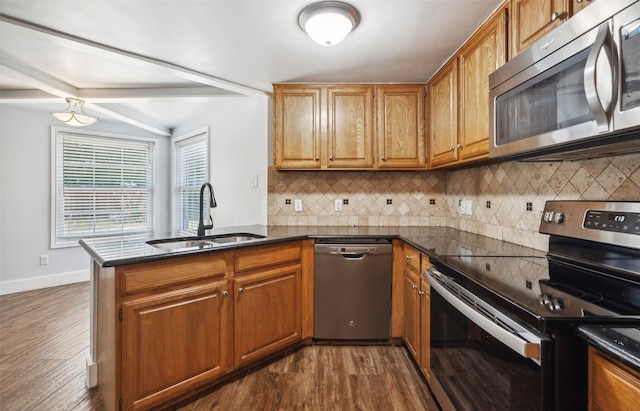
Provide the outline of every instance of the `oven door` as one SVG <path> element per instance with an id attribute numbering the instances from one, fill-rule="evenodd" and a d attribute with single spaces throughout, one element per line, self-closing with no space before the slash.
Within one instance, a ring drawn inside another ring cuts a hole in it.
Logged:
<path id="1" fill-rule="evenodd" d="M 430 328 L 431 376 L 430 383 L 435 396 L 443 410 L 544 410 L 553 409 L 553 393 L 551 339 L 526 328 L 477 297 L 432 267 L 424 273 L 431 286 L 431 324 Z"/>

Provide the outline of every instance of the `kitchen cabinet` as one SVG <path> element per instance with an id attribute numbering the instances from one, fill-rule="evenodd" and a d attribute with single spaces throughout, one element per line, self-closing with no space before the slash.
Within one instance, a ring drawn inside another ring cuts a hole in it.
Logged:
<path id="1" fill-rule="evenodd" d="M 489 74 L 506 62 L 506 7 L 504 6 L 495 12 L 444 66 L 438 72 L 427 84 L 428 104 L 428 113 L 427 118 L 428 136 L 429 168 L 437 168 L 482 159 L 488 157 L 489 145 Z"/>
<path id="2" fill-rule="evenodd" d="M 223 280 L 209 284 L 195 286 L 125 301 L 122 306 L 122 398 L 124 409 L 149 409 L 189 391 L 194 387 L 210 382 L 231 370 L 230 334 L 232 301 L 228 289 L 228 281 Z"/>
<path id="3" fill-rule="evenodd" d="M 265 247 L 255 250 L 240 251 L 235 258 L 234 297 L 234 339 L 235 357 L 234 366 L 238 368 L 256 361 L 285 347 L 302 340 L 301 279 L 301 251 L 300 242 L 295 245 L 284 245 Z"/>
<path id="4" fill-rule="evenodd" d="M 322 93 L 322 86 L 302 86 L 298 85 L 285 87 L 274 85 L 274 167 L 280 169 L 307 169 L 320 168 L 322 121 L 321 115 Z"/>
<path id="5" fill-rule="evenodd" d="M 458 68 L 459 72 L 458 99 L 459 120 L 458 127 L 458 140 L 455 147 L 458 151 L 459 161 L 465 161 L 480 157 L 487 157 L 489 150 L 489 75 L 506 62 L 506 11 L 503 7 L 475 33 L 461 49 L 458 54 Z"/>
<path id="6" fill-rule="evenodd" d="M 458 124 L 457 117 L 458 109 L 457 94 L 458 78 L 457 59 L 447 62 L 427 84 L 428 106 L 427 122 L 428 126 L 428 139 L 429 167 L 432 168 L 457 162 L 459 153 L 457 148 L 458 130 Z"/>
<path id="7" fill-rule="evenodd" d="M 588 406 L 590 411 L 618 411 L 636 409 L 640 401 L 640 373 L 613 359 L 592 346 L 589 346 L 589 387 L 588 391 L 589 395 Z"/>
<path id="8" fill-rule="evenodd" d="M 370 169 L 374 167 L 374 134 L 373 87 L 366 85 L 356 85 L 352 86 L 327 86 L 327 123 L 328 155 L 327 168 L 357 168 Z"/>
<path id="9" fill-rule="evenodd" d="M 574 15 L 585 8 L 589 5 L 595 2 L 595 0 L 571 0 L 572 6 L 572 15 Z"/>
<path id="10" fill-rule="evenodd" d="M 378 85 L 376 89 L 377 136 L 378 146 L 378 169 L 393 169 L 398 168 L 421 169 L 426 167 L 426 148 L 424 124 L 424 111 L 425 91 L 423 85 Z"/>
<path id="11" fill-rule="evenodd" d="M 421 313 L 420 304 L 421 300 L 420 291 L 420 287 L 422 275 L 420 271 L 421 261 L 421 256 L 419 252 L 409 245 L 404 244 L 404 265 L 403 276 L 404 280 L 403 287 L 404 312 L 403 321 L 404 325 L 402 334 L 405 345 L 418 364 L 420 364 L 421 344 L 421 324 L 420 317 Z"/>
<path id="12" fill-rule="evenodd" d="M 570 4 L 572 0 L 511 0 L 510 7 L 510 16 L 511 20 L 510 29 L 510 33 L 511 51 L 510 58 L 514 57 L 528 47 L 542 36 L 556 28 L 564 22 L 570 17 Z"/>
<path id="13" fill-rule="evenodd" d="M 170 258 L 113 267 L 103 267 L 93 264 L 97 295 L 96 317 L 97 321 L 96 345 L 98 368 L 98 387 L 108 411 L 154 409 L 189 395 L 220 380 L 239 368 L 259 361 L 286 347 L 303 342 L 302 318 L 309 315 L 310 288 L 313 279 L 302 278 L 313 269 L 313 240 L 306 240 Z M 306 324 L 308 336 L 312 324 Z"/>
<path id="14" fill-rule="evenodd" d="M 274 169 L 366 170 L 387 169 L 425 169 L 426 163 L 424 120 L 424 86 L 417 84 L 370 85 L 365 84 L 351 85 L 320 85 L 274 84 Z"/>
<path id="15" fill-rule="evenodd" d="M 427 381 L 430 381 L 430 344 L 431 340 L 430 327 L 430 318 L 431 314 L 430 309 L 430 285 L 422 275 L 420 282 L 420 330 L 421 334 L 420 355 L 420 360 L 419 365 L 421 370 Z M 423 256 L 422 270 L 428 269 L 430 265 L 426 256 Z"/>

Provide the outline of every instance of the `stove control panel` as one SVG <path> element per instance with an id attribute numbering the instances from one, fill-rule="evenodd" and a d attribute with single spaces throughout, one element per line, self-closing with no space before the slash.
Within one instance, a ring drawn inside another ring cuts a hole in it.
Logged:
<path id="1" fill-rule="evenodd" d="M 640 202 L 628 201 L 559 201 L 547 201 L 541 217 L 540 232 L 545 234 L 556 235 L 594 241 L 640 249 Z"/>

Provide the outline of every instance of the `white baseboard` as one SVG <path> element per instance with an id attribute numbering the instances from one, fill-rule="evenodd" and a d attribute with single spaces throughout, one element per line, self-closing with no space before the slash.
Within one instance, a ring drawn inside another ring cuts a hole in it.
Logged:
<path id="1" fill-rule="evenodd" d="M 97 386 L 97 365 L 91 357 L 91 355 L 87 355 L 86 360 L 86 379 L 85 381 L 87 388 L 92 388 Z"/>
<path id="2" fill-rule="evenodd" d="M 20 292 L 63 285 L 88 281 L 90 280 L 90 270 L 83 270 L 66 273 L 47 276 L 34 277 L 23 279 L 10 281 L 0 282 L 0 295 L 10 294 Z"/>

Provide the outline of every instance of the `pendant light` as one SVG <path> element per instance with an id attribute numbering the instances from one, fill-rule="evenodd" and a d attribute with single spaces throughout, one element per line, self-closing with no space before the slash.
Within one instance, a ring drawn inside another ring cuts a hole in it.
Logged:
<path id="1" fill-rule="evenodd" d="M 66 98 L 67 106 L 63 112 L 50 113 L 58 120 L 68 125 L 80 127 L 91 125 L 97 121 L 97 118 L 90 116 L 84 112 L 83 106 L 85 102 L 82 100 L 74 98 Z M 79 112 L 77 111 L 79 107 Z"/>
<path id="2" fill-rule="evenodd" d="M 353 30 L 357 27 L 360 21 L 360 14 L 354 6 L 343 2 L 335 1 L 323 1 L 311 4 L 304 8 L 299 15 L 298 20 L 300 26 L 315 42 L 324 46 L 331 46 L 339 43 Z"/>

